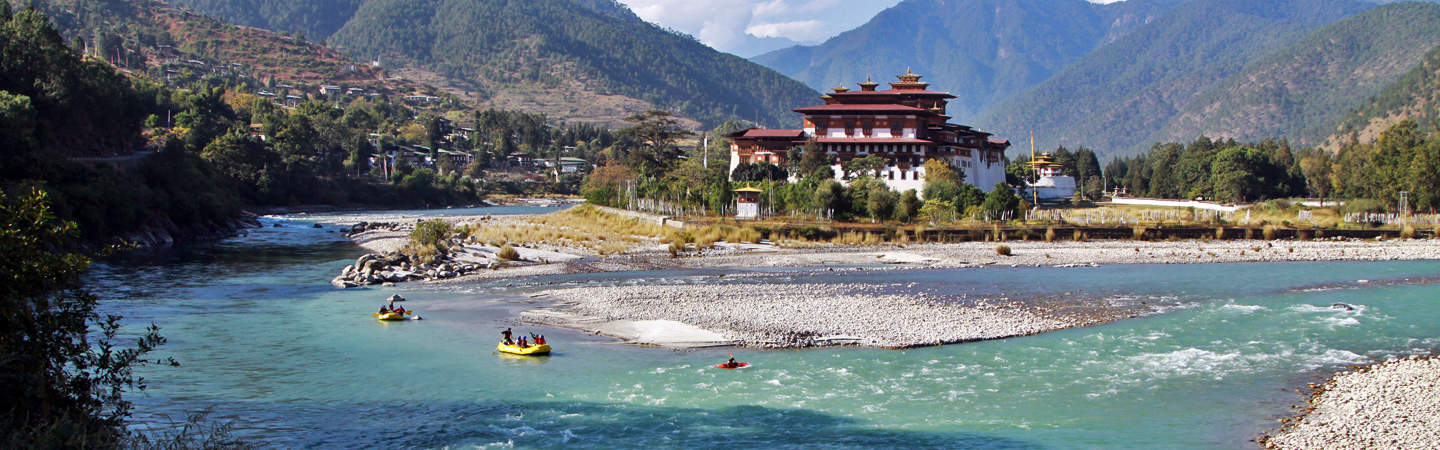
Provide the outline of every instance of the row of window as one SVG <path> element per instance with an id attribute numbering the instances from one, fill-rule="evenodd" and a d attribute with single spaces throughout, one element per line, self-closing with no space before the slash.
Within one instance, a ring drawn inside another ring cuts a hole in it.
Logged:
<path id="1" fill-rule="evenodd" d="M 887 144 L 833 144 L 826 146 L 826 151 L 831 153 L 840 152 L 849 152 L 853 153 L 864 152 L 873 154 L 886 153 L 924 153 L 926 148 L 920 145 L 904 144 L 897 145 Z"/>
<path id="2" fill-rule="evenodd" d="M 883 127 L 888 125 L 891 136 L 899 136 L 903 133 L 904 127 L 904 123 L 900 121 L 881 120 L 879 124 Z M 869 136 L 874 135 L 874 129 L 877 122 L 873 119 L 858 119 L 859 126 L 862 130 L 863 135 Z M 846 135 L 853 136 L 857 123 L 857 119 L 842 119 L 840 124 L 845 131 Z M 815 122 L 817 133 L 822 136 L 828 134 L 830 121 L 825 119 L 817 119 Z"/>

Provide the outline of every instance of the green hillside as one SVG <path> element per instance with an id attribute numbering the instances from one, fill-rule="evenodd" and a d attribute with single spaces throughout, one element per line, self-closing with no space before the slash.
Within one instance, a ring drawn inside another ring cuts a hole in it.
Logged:
<path id="1" fill-rule="evenodd" d="M 544 112 L 556 117 L 617 123 L 628 114 L 651 108 L 667 109 L 711 127 L 729 119 L 751 119 L 770 126 L 792 125 L 795 120 L 792 108 L 815 102 L 817 94 L 798 82 L 742 58 L 718 52 L 689 37 L 671 33 L 648 23 L 625 20 L 568 2 L 540 2 L 517 0 L 367 0 L 348 24 L 328 40 L 333 46 L 353 55 L 379 58 L 388 65 L 398 63 L 438 75 L 458 89 L 498 106 Z M 607 107 L 607 102 L 615 102 L 608 113 L 594 109 Z"/>
<path id="2" fill-rule="evenodd" d="M 1284 138 L 1305 145 L 1316 145 L 1333 133 L 1335 124 L 1349 108 L 1372 96 L 1416 66 L 1428 50 L 1440 44 L 1440 5 L 1424 3 L 1397 3 L 1379 7 L 1318 30 L 1285 49 L 1257 61 L 1189 105 L 1148 140 L 1156 142 L 1186 141 L 1201 135 L 1249 140 Z"/>
<path id="3" fill-rule="evenodd" d="M 882 12 L 861 27 L 839 35 L 819 45 L 791 47 L 755 57 L 755 61 L 823 90 L 843 84 L 850 85 L 872 75 L 879 82 L 908 67 L 924 75 L 935 87 L 960 97 L 950 103 L 950 114 L 964 120 L 1019 91 L 1042 82 L 1058 70 L 1088 54 L 1098 46 L 1131 32 L 1181 1 L 1177 0 L 1134 0 L 1108 5 L 1093 4 L 1084 0 L 908 0 Z"/>
<path id="4" fill-rule="evenodd" d="M 1133 153 L 1150 145 L 1150 137 L 1202 95 L 1244 69 L 1247 65 L 1286 47 L 1312 31 L 1369 8 L 1371 4 L 1347 0 L 1281 0 L 1258 2 L 1246 0 L 1196 0 L 1174 8 L 1170 13 L 1105 46 L 1055 74 L 1052 78 L 981 113 L 972 123 L 1003 136 L 1021 136 L 1033 130 L 1041 148 L 1086 146 L 1104 154 Z"/>
<path id="5" fill-rule="evenodd" d="M 1413 120 L 1423 129 L 1432 132 L 1440 128 L 1440 92 L 1440 46 L 1430 50 L 1417 65 L 1400 78 L 1351 110 L 1339 121 L 1332 134 L 1325 142 L 1325 147 L 1334 150 L 1353 136 L 1361 143 L 1374 141 L 1381 133 L 1403 120 Z"/>
<path id="6" fill-rule="evenodd" d="M 229 23 L 291 33 L 297 32 L 312 40 L 322 41 L 343 26 L 360 6 L 361 0 L 170 0 L 175 4 L 192 8 L 207 15 L 221 19 Z"/>
<path id="7" fill-rule="evenodd" d="M 308 39 L 322 39 L 356 59 L 379 61 L 402 77 L 443 87 L 452 95 L 481 106 L 540 112 L 559 119 L 621 125 L 625 116 L 650 109 L 666 109 L 691 120 L 690 126 L 714 125 L 729 119 L 748 119 L 772 126 L 789 125 L 795 120 L 789 109 L 811 103 L 818 94 L 796 82 L 756 64 L 715 51 L 690 38 L 646 23 L 615 0 L 520 1 L 516 0 L 326 0 L 306 3 L 270 0 L 177 0 L 182 4 L 235 23 L 281 31 L 303 33 Z"/>

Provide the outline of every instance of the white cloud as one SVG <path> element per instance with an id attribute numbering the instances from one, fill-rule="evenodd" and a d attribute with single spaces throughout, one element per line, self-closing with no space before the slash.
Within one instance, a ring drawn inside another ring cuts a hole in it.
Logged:
<path id="1" fill-rule="evenodd" d="M 814 44 L 861 25 L 876 13 L 901 1 L 895 0 L 619 0 L 646 21 L 692 35 L 704 43 L 719 50 L 749 56 L 798 42 Z"/>
<path id="2" fill-rule="evenodd" d="M 902 0 L 619 0 L 644 20 L 694 36 L 707 45 L 719 50 L 747 57 L 794 43 L 814 44 L 864 24 L 879 12 L 896 4 Z M 1098 3 L 1111 3 L 1125 0 L 1089 0 Z"/>
<path id="3" fill-rule="evenodd" d="M 810 42 L 818 40 L 817 36 L 825 30 L 821 28 L 825 25 L 817 20 L 798 21 L 771 23 L 755 23 L 745 28 L 745 33 L 755 37 L 768 38 L 778 37 L 803 42 Z"/>

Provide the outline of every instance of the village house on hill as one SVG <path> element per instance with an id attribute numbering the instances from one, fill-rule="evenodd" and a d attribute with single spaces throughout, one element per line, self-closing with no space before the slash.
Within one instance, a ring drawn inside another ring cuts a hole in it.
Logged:
<path id="1" fill-rule="evenodd" d="M 963 125 L 948 123 L 946 112 L 948 100 L 956 97 L 948 93 L 928 90 L 928 84 L 908 70 L 887 90 L 875 90 L 879 84 L 869 80 L 859 83 L 860 91 L 852 91 L 842 86 L 821 97 L 826 104 L 793 109 L 804 116 L 802 129 L 748 129 L 731 134 L 731 175 L 739 164 L 764 162 L 786 167 L 788 150 L 813 139 L 831 160 L 835 176 L 844 183 L 842 166 L 852 159 L 875 155 L 884 158 L 888 164 L 880 171 L 880 179 L 897 191 L 912 189 L 922 193 L 925 179 L 924 161 L 934 159 L 948 161 L 957 171 L 964 174 L 966 182 L 988 192 L 995 184 L 1006 181 L 1003 155 L 1011 142 Z"/>

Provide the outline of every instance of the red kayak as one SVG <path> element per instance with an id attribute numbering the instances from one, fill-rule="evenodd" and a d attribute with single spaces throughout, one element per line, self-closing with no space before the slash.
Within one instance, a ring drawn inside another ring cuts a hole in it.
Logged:
<path id="1" fill-rule="evenodd" d="M 751 364 L 743 362 L 739 362 L 732 366 L 727 363 L 723 363 L 715 365 L 716 368 L 727 369 L 733 369 L 746 367 Z"/>

